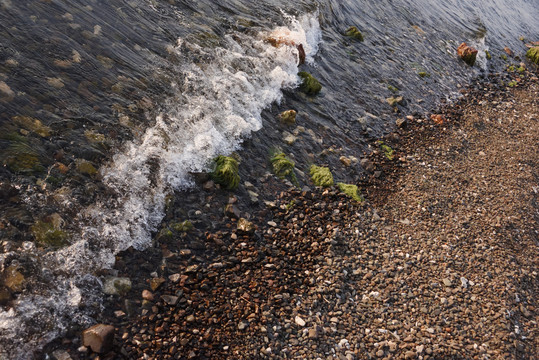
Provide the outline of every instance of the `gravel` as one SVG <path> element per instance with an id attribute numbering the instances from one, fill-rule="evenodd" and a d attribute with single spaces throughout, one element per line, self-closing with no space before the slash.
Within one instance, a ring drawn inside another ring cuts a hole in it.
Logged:
<path id="1" fill-rule="evenodd" d="M 262 212 L 250 214 L 249 219 L 256 227 L 256 232 L 239 231 L 237 218 L 225 216 L 215 230 L 196 234 L 195 248 L 185 256 L 179 255 L 186 243 L 160 243 L 166 258 L 154 264 L 159 275 L 133 287 L 138 296 L 130 301 L 135 309 L 131 316 L 108 319 L 117 327 L 113 358 L 149 359 L 533 359 L 539 348 L 537 317 L 538 280 L 539 112 L 539 85 L 536 75 L 525 73 L 515 88 L 501 87 L 495 78 L 463 93 L 461 100 L 441 108 L 435 123 L 430 117 L 407 117 L 406 125 L 383 141 L 396 151 L 392 161 L 376 150 L 361 162 L 371 169 L 361 185 L 368 201 L 358 204 L 334 188 L 299 191 L 293 187 L 276 195 Z M 126 313 L 127 299 L 114 303 Z M 72 354 L 73 358 L 96 355 Z"/>

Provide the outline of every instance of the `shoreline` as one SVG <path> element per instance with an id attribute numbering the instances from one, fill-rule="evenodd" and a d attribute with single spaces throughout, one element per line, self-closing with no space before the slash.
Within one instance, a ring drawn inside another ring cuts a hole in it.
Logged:
<path id="1" fill-rule="evenodd" d="M 432 309 L 451 308 L 468 289 L 456 274 L 441 275 L 433 289 L 432 284 L 407 284 L 409 292 L 400 293 L 400 275 L 412 283 L 419 280 L 416 276 L 406 277 L 421 261 L 421 249 L 406 242 L 401 236 L 409 233 L 412 219 L 395 215 L 396 206 L 386 205 L 386 200 L 397 197 L 394 185 L 401 185 L 409 170 L 422 161 L 415 157 L 415 152 L 455 135 L 464 125 L 454 119 L 464 115 L 458 106 L 482 95 L 472 91 L 453 104 L 441 109 L 440 113 L 447 121 L 439 125 L 430 119 L 408 120 L 407 127 L 385 137 L 384 141 L 396 150 L 396 159 L 390 161 L 376 148 L 367 158 L 375 168 L 359 183 L 368 202 L 355 203 L 334 189 L 301 191 L 291 188 L 273 175 L 264 183 L 265 193 L 279 193 L 274 206 L 260 205 L 257 212 L 240 212 L 258 227 L 253 235 L 236 230 L 238 215 L 232 210 L 227 218 L 217 211 L 195 223 L 195 229 L 170 239 L 158 238 L 154 247 L 142 253 L 128 252 L 121 255 L 116 267 L 117 275 L 126 275 L 134 281 L 128 296 L 109 299 L 107 313 L 100 321 L 114 324 L 117 328 L 113 354 L 98 358 L 139 358 L 143 352 L 152 358 L 285 358 L 310 358 L 334 356 L 348 359 L 437 357 L 462 358 L 471 353 L 505 357 L 490 352 L 503 349 L 498 343 L 494 349 L 478 344 L 469 349 L 448 341 L 463 335 L 462 330 L 442 338 L 450 345 L 434 347 L 416 339 L 419 333 L 424 340 L 447 329 L 437 324 L 421 326 L 413 332 L 414 326 L 400 321 L 392 325 L 391 318 L 410 311 L 417 320 L 429 317 Z M 227 205 L 250 209 L 249 201 L 222 190 L 209 189 L 204 193 L 188 192 L 187 196 L 200 196 L 202 203 Z M 426 302 L 428 307 L 398 308 L 423 295 L 421 291 L 437 293 L 438 287 L 449 295 Z M 517 309 L 514 313 L 525 319 L 534 318 L 533 293 L 537 298 L 537 274 L 526 274 L 531 291 L 531 308 Z M 74 333 L 74 342 L 66 336 L 65 345 L 50 344 L 45 352 L 58 348 L 69 348 L 72 358 L 97 358 L 80 350 Z M 514 341 L 515 359 L 532 358 L 534 343 Z M 505 86 L 483 90 L 504 99 L 505 93 L 524 91 L 518 89 L 506 90 Z M 537 74 L 527 74 L 526 87 L 537 89 Z M 143 300 L 140 295 L 144 289 L 151 291 L 153 300 Z M 537 324 L 528 324 L 525 330 L 537 335 Z M 510 226 L 494 224 L 500 235 Z M 395 252 L 395 244 L 411 250 Z M 526 222 L 521 219 L 516 228 L 526 228 Z M 164 220 L 169 223 L 178 214 L 171 214 Z M 527 262 L 525 255 L 516 261 Z M 429 151 L 418 156 L 428 158 Z M 448 251 L 442 245 L 436 251 Z M 159 286 L 151 290 L 151 281 Z M 533 220 L 529 232 L 533 236 Z M 206 231 L 196 229 L 203 224 Z M 488 86 L 475 82 L 478 87 Z"/>

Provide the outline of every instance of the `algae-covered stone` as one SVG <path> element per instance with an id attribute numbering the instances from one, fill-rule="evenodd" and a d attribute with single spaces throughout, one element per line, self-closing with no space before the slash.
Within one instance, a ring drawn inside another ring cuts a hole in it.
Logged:
<path id="1" fill-rule="evenodd" d="M 300 89 L 304 92 L 309 95 L 314 95 L 318 94 L 321 90 L 322 86 L 319 81 L 310 74 L 306 72 L 303 71 L 298 73 L 298 76 L 303 80 L 301 86 L 300 84 Z"/>
<path id="2" fill-rule="evenodd" d="M 359 190 L 357 186 L 352 184 L 338 183 L 338 187 L 341 192 L 353 199 L 359 202 L 363 202 L 364 198 L 360 195 Z"/>
<path id="3" fill-rule="evenodd" d="M 14 116 L 12 119 L 14 123 L 29 131 L 33 132 L 43 137 L 49 137 L 51 134 L 51 128 L 45 125 L 39 120 L 31 117 L 25 116 Z"/>
<path id="4" fill-rule="evenodd" d="M 129 278 L 121 277 L 107 277 L 103 283 L 103 291 L 105 294 L 119 296 L 124 296 L 130 291 L 132 287 L 132 283 Z"/>
<path id="5" fill-rule="evenodd" d="M 92 163 L 86 160 L 79 159 L 77 162 L 77 168 L 80 173 L 86 174 L 92 176 L 96 175 L 97 174 L 97 170 L 93 165 Z"/>
<path id="6" fill-rule="evenodd" d="M 387 159 L 392 160 L 394 159 L 394 151 L 391 147 L 387 145 L 382 141 L 378 141 L 378 145 L 379 145 L 384 154 Z"/>
<path id="7" fill-rule="evenodd" d="M 51 223 L 41 221 L 37 221 L 31 228 L 31 232 L 33 235 L 35 240 L 39 245 L 57 248 L 65 246 L 69 243 L 68 240 L 68 234 L 64 231 L 57 228 Z"/>
<path id="8" fill-rule="evenodd" d="M 311 178 L 313 182 L 316 186 L 328 187 L 333 186 L 334 182 L 333 177 L 329 168 L 325 167 L 320 167 L 315 165 L 311 165 L 310 172 Z"/>
<path id="9" fill-rule="evenodd" d="M 527 57 L 533 62 L 538 65 L 539 65 L 539 46 L 535 46 L 537 47 L 532 47 L 527 51 L 526 56 Z"/>
<path id="10" fill-rule="evenodd" d="M 18 173 L 39 172 L 43 172 L 45 169 L 41 163 L 38 153 L 28 144 L 27 139 L 17 134 L 10 134 L 1 137 L 10 141 L 9 147 L 2 153 L 0 153 L 4 166 L 5 165 L 12 171 Z"/>
<path id="11" fill-rule="evenodd" d="M 422 78 L 428 77 L 432 76 L 428 73 L 423 71 L 419 72 L 418 75 Z"/>
<path id="12" fill-rule="evenodd" d="M 282 179 L 289 178 L 296 186 L 298 182 L 294 171 L 295 163 L 282 152 L 274 155 L 270 160 L 274 172 L 278 177 Z"/>
<path id="13" fill-rule="evenodd" d="M 238 161 L 232 157 L 227 157 L 221 155 L 214 159 L 214 169 L 211 175 L 212 178 L 215 182 L 224 186 L 229 190 L 236 189 L 238 186 L 240 181 Z"/>
<path id="14" fill-rule="evenodd" d="M 173 225 L 173 229 L 178 232 L 186 232 L 191 231 L 194 227 L 192 223 L 188 220 L 185 220 L 185 221 L 177 223 Z"/>
<path id="15" fill-rule="evenodd" d="M 279 118 L 282 122 L 286 124 L 291 125 L 295 124 L 296 120 L 296 116 L 297 114 L 295 110 L 289 110 L 282 112 L 279 116 Z"/>
<path id="16" fill-rule="evenodd" d="M 95 143 L 101 143 L 105 142 L 105 135 L 103 134 L 101 134 L 91 130 L 86 130 L 84 134 L 85 136 L 90 142 Z"/>
<path id="17" fill-rule="evenodd" d="M 357 28 L 356 26 L 351 26 L 346 30 L 345 35 L 349 37 L 353 38 L 361 42 L 364 41 L 364 38 L 362 34 Z"/>
<path id="18" fill-rule="evenodd" d="M 487 50 L 485 50 L 485 55 L 487 60 L 491 60 L 492 58 L 492 57 L 489 51 Z"/>

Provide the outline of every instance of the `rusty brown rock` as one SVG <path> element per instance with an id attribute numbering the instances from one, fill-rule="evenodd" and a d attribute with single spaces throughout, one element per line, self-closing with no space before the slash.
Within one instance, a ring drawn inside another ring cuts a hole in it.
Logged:
<path id="1" fill-rule="evenodd" d="M 475 63 L 478 51 L 478 50 L 474 48 L 469 46 L 464 42 L 457 48 L 457 53 L 459 57 L 463 59 L 468 65 L 473 66 Z"/>

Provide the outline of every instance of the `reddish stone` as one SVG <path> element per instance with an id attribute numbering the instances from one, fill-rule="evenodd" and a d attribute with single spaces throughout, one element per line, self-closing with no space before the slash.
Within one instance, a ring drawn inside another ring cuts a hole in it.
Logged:
<path id="1" fill-rule="evenodd" d="M 468 65 L 473 66 L 476 60 L 476 55 L 477 57 L 478 50 L 474 48 L 469 46 L 465 43 L 463 43 L 457 48 L 457 53 Z"/>

